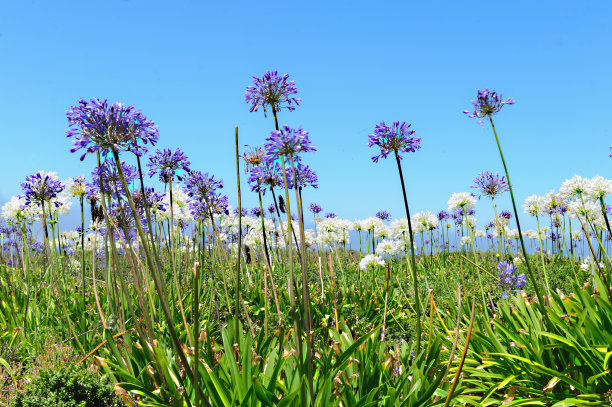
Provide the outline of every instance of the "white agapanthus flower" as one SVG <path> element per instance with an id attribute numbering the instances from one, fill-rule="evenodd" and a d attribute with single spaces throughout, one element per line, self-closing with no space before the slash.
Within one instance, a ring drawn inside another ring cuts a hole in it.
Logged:
<path id="1" fill-rule="evenodd" d="M 574 175 L 571 179 L 564 181 L 560 189 L 560 193 L 564 198 L 569 200 L 578 196 L 586 191 L 588 182 L 588 179 L 582 177 L 578 175 Z"/>
<path id="2" fill-rule="evenodd" d="M 401 239 L 408 238 L 409 230 L 407 218 L 403 217 L 404 218 L 394 219 L 389 226 L 390 232 L 389 237 L 393 239 Z"/>
<path id="3" fill-rule="evenodd" d="M 474 236 L 477 237 L 486 237 L 486 232 L 482 230 L 475 230 L 474 232 Z"/>
<path id="4" fill-rule="evenodd" d="M 591 201 L 587 201 L 583 202 L 576 200 L 568 204 L 568 209 L 570 213 L 570 217 L 575 218 L 577 217 L 584 222 L 588 221 L 592 222 L 595 226 L 600 227 L 605 227 L 605 220 L 602 213 L 600 205 Z"/>
<path id="5" fill-rule="evenodd" d="M 192 222 L 194 218 L 189 208 L 189 197 L 183 190 L 179 183 L 173 187 L 172 194 L 173 205 L 172 207 L 175 224 L 179 220 L 187 224 Z M 166 193 L 162 201 L 163 204 L 166 209 L 165 211 L 158 211 L 157 216 L 158 220 L 166 220 L 170 219 L 170 194 Z"/>
<path id="6" fill-rule="evenodd" d="M 40 208 L 34 205 L 25 206 L 25 198 L 23 197 L 13 196 L 6 204 L 2 206 L 2 218 L 9 221 L 16 222 L 19 213 L 20 217 L 28 222 L 39 221 L 42 212 Z"/>
<path id="7" fill-rule="evenodd" d="M 471 237 L 469 236 L 463 236 L 460 241 L 460 245 L 463 246 L 464 246 L 471 243 Z"/>
<path id="8" fill-rule="evenodd" d="M 563 206 L 567 206 L 567 200 L 564 195 L 555 193 L 553 189 L 543 197 L 541 197 L 541 211 L 550 213 L 552 212 L 556 212 L 557 208 Z"/>
<path id="9" fill-rule="evenodd" d="M 453 193 L 450 197 L 447 204 L 449 211 L 457 211 L 455 210 L 468 211 L 473 209 L 476 203 L 476 199 L 470 193 L 464 192 L 460 192 L 458 193 Z"/>
<path id="10" fill-rule="evenodd" d="M 543 213 L 545 209 L 545 203 L 543 197 L 535 195 L 531 195 L 525 199 L 523 206 L 524 210 L 524 213 L 527 213 L 533 216 Z"/>
<path id="11" fill-rule="evenodd" d="M 373 254 L 368 254 L 360 261 L 359 266 L 361 270 L 366 270 L 374 268 L 379 266 L 383 266 L 386 264 L 384 260 L 380 257 Z"/>
<path id="12" fill-rule="evenodd" d="M 505 228 L 505 233 L 508 239 L 519 239 L 520 236 L 519 233 L 518 229 L 514 229 L 506 227 Z"/>
<path id="13" fill-rule="evenodd" d="M 404 242 L 397 240 L 392 240 L 384 239 L 376 246 L 375 253 L 382 256 L 391 256 L 399 254 L 403 251 L 404 247 Z"/>
<path id="14" fill-rule="evenodd" d="M 421 211 L 412 216 L 412 221 L 415 233 L 423 232 L 437 227 L 439 223 L 437 216 L 428 211 L 428 212 Z"/>
<path id="15" fill-rule="evenodd" d="M 601 197 L 603 198 L 612 192 L 612 180 L 606 179 L 597 174 L 594 178 L 587 180 L 585 188 L 585 195 L 593 199 L 597 200 Z"/>

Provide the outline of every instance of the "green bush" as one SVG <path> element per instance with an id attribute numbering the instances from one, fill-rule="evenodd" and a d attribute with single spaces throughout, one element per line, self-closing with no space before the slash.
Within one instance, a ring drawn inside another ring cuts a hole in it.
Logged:
<path id="1" fill-rule="evenodd" d="M 23 394 L 18 394 L 11 403 L 11 407 L 118 407 L 123 405 L 115 395 L 112 387 L 106 380 L 102 380 L 94 372 L 76 367 L 63 367 L 56 370 L 51 369 L 42 371 L 39 378 L 27 386 Z"/>

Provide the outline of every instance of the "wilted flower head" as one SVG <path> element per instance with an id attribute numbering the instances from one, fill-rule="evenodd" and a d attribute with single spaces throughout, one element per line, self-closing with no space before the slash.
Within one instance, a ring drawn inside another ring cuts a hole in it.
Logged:
<path id="1" fill-rule="evenodd" d="M 465 192 L 460 192 L 458 193 L 453 193 L 449 199 L 447 204 L 450 211 L 464 211 L 468 212 L 475 207 L 476 201 L 472 194 Z"/>
<path id="2" fill-rule="evenodd" d="M 245 101 L 251 105 L 250 110 L 252 112 L 257 111 L 259 107 L 263 107 L 264 115 L 266 117 L 266 107 L 269 106 L 274 113 L 280 112 L 283 105 L 287 110 L 291 111 L 295 110 L 294 104 L 299 106 L 301 99 L 290 96 L 297 93 L 297 89 L 293 80 L 288 80 L 290 75 L 286 74 L 279 77 L 277 71 L 268 71 L 260 78 L 253 75 L 253 86 L 248 86 L 245 92 Z"/>
<path id="3" fill-rule="evenodd" d="M 373 162 L 378 162 L 380 157 L 385 158 L 392 152 L 397 152 L 400 159 L 403 157 L 398 153 L 407 152 L 414 152 L 420 148 L 421 137 L 412 137 L 416 132 L 410 129 L 411 124 L 407 124 L 404 120 L 400 125 L 399 121 L 394 122 L 390 127 L 384 121 L 379 123 L 375 127 L 374 134 L 369 135 L 368 147 L 376 146 L 380 147 L 381 153 L 372 157 Z"/>
<path id="4" fill-rule="evenodd" d="M 504 192 L 509 190 L 509 186 L 505 177 L 501 176 L 497 173 L 494 174 L 489 171 L 484 172 L 479 174 L 474 181 L 475 184 L 470 187 L 479 189 L 480 193 L 491 198 L 495 198 L 496 196 L 500 195 Z"/>
<path id="5" fill-rule="evenodd" d="M 514 289 L 518 288 L 522 288 L 525 286 L 526 280 L 525 274 L 517 274 L 516 272 L 518 268 L 504 260 L 497 265 L 499 281 L 499 286 L 503 289 L 502 298 L 507 298 L 509 294 L 513 291 L 519 291 Z"/>
<path id="6" fill-rule="evenodd" d="M 308 137 L 308 132 L 301 128 L 295 129 L 290 128 L 288 125 L 284 125 L 280 130 L 275 130 L 271 131 L 270 136 L 266 140 L 264 147 L 266 151 L 266 159 L 270 162 L 274 161 L 282 155 L 286 157 L 291 157 L 295 158 L 299 153 L 303 152 L 316 151 L 316 147 L 311 143 Z"/>
<path id="7" fill-rule="evenodd" d="M 470 102 L 473 104 L 474 110 L 471 112 L 465 109 L 463 113 L 468 114 L 468 117 L 482 119 L 487 116 L 491 116 L 499 112 L 504 105 L 511 105 L 516 102 L 510 98 L 503 100 L 502 95 L 492 90 L 486 88 L 482 90 L 478 90 L 477 99 Z"/>
<path id="8" fill-rule="evenodd" d="M 265 150 L 260 147 L 253 147 L 250 151 L 243 154 L 243 159 L 245 163 L 245 172 L 249 172 L 253 168 L 257 167 L 261 165 L 265 162 Z"/>
<path id="9" fill-rule="evenodd" d="M 72 106 L 66 113 L 69 125 L 67 132 L 67 138 L 73 138 L 73 146 L 70 152 L 75 152 L 83 148 L 87 149 L 79 159 L 83 160 L 86 154 L 98 151 L 105 156 L 113 147 L 118 151 L 131 151 L 139 156 L 148 150 L 142 145 L 138 145 L 139 141 L 145 144 L 155 145 L 159 137 L 159 131 L 153 121 L 147 119 L 139 110 L 135 110 L 134 106 L 126 106 L 119 102 L 109 105 L 106 99 L 102 101 L 94 97 L 88 102 L 80 98 L 78 106 Z"/>
<path id="10" fill-rule="evenodd" d="M 24 193 L 26 207 L 32 204 L 39 206 L 46 202 L 49 202 L 64 190 L 64 186 L 53 172 L 49 173 L 42 171 L 38 171 L 37 173 L 27 176 L 25 182 L 21 183 L 21 187 Z M 56 199 L 54 203 L 57 208 L 61 203 Z"/>
<path id="11" fill-rule="evenodd" d="M 175 175 L 179 180 L 183 180 L 181 176 L 177 174 L 177 171 L 184 171 L 188 173 L 191 169 L 189 167 L 190 163 L 184 153 L 178 148 L 173 152 L 169 149 L 157 150 L 153 156 L 149 157 L 149 161 L 147 164 L 149 171 L 148 175 L 152 178 L 155 174 L 159 174 L 159 178 L 161 182 L 167 183 L 174 180 Z"/>

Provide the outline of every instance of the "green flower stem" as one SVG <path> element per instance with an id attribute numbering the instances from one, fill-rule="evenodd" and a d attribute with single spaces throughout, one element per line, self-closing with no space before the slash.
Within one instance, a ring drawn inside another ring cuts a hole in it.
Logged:
<path id="1" fill-rule="evenodd" d="M 411 261 L 409 264 L 411 268 L 414 290 L 415 305 L 417 324 L 417 337 L 416 354 L 419 354 L 421 341 L 421 331 L 422 327 L 421 322 L 421 308 L 419 298 L 419 292 L 417 275 L 415 251 L 414 250 L 414 236 L 412 227 L 405 186 L 399 155 L 396 149 L 395 155 L 401 183 L 405 208 L 409 230 L 411 257 Z"/>
<path id="2" fill-rule="evenodd" d="M 239 329 L 240 301 L 240 294 L 241 276 L 240 272 L 242 245 L 242 216 L 240 174 L 239 162 L 238 129 L 238 125 L 235 128 L 235 140 L 236 162 L 237 185 L 238 203 L 238 240 L 239 238 L 237 254 L 236 274 L 235 309 L 235 313 L 234 317 L 235 321 L 235 334 L 239 343 L 240 334 Z"/>
<path id="3" fill-rule="evenodd" d="M 548 315 L 544 307 L 543 297 L 532 270 L 525 246 L 515 201 L 512 185 L 510 180 L 506 163 L 503 154 L 499 140 L 491 115 L 488 115 L 499 151 L 508 184 L 510 194 L 519 234 L 519 237 L 523 254 L 527 268 L 529 277 L 533 285 L 538 299 L 538 303 L 542 313 L 548 322 Z"/>

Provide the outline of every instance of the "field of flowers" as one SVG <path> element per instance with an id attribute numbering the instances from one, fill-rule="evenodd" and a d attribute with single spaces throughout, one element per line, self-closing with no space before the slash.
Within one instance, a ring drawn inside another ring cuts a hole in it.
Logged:
<path id="1" fill-rule="evenodd" d="M 386 165 L 402 190 L 405 213 L 395 218 L 383 210 L 366 219 L 344 220 L 316 204 L 301 201 L 303 188 L 317 188 L 318 178 L 306 160 L 317 150 L 306 130 L 279 123 L 301 104 L 294 81 L 276 72 L 267 72 L 246 88 L 245 99 L 252 112 L 262 111 L 272 130 L 260 146 L 242 146 L 235 128 L 236 170 L 237 202 L 229 202 L 221 179 L 192 167 L 183 150 L 154 149 L 160 135 L 155 123 L 134 107 L 99 99 L 81 100 L 67 110 L 67 136 L 81 160 L 91 154 L 97 163 L 91 174 L 60 181 L 54 172 L 39 171 L 24 178 L 21 194 L 2 206 L 0 266 L 0 405 L 27 406 L 351 406 L 469 406 L 523 405 L 562 406 L 610 405 L 612 390 L 612 265 L 609 255 L 612 234 L 605 197 L 612 192 L 612 181 L 599 176 L 589 179 L 575 176 L 550 193 L 516 202 L 494 117 L 514 101 L 488 89 L 480 90 L 465 115 L 492 129 L 490 142 L 498 147 L 502 172 L 479 173 L 466 191 L 452 194 L 444 211 L 410 213 L 401 160 L 421 149 L 421 140 L 408 122 L 377 123 L 367 141 L 375 164 Z M 49 374 L 67 371 L 69 379 L 83 371 L 112 390 L 105 397 L 66 378 L 51 380 Z M 475 208 L 477 201 L 493 207 L 495 217 L 481 230 L 476 227 Z M 80 211 L 81 226 L 71 231 L 62 227 L 64 216 L 74 207 Z M 241 204 L 246 193 L 258 197 L 259 206 L 248 210 Z M 511 197 L 512 210 L 499 210 L 495 201 L 505 194 Z M 521 218 L 534 217 L 536 230 L 521 230 Z M 164 187 L 163 191 L 145 185 L 156 177 Z M 32 388 L 45 384 L 52 390 L 34 394 Z"/>

